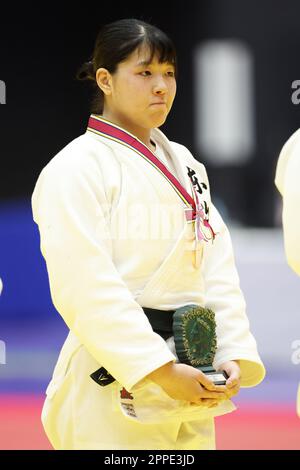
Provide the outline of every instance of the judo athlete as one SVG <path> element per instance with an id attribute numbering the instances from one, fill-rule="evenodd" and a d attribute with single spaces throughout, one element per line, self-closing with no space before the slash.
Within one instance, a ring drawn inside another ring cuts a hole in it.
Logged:
<path id="1" fill-rule="evenodd" d="M 41 420 L 54 449 L 211 449 L 215 448 L 214 417 L 235 409 L 230 399 L 242 387 L 256 386 L 266 374 L 249 327 L 228 231 L 216 208 L 211 203 L 209 185 L 205 169 L 184 146 L 170 141 L 158 128 L 165 122 L 176 94 L 176 53 L 170 39 L 156 27 L 135 19 L 125 19 L 104 26 L 98 35 L 91 60 L 82 66 L 78 76 L 94 81 L 98 93 L 85 133 L 68 144 L 41 171 L 32 196 L 33 217 L 39 227 L 42 253 L 46 261 L 53 303 L 70 329 L 47 390 Z M 201 370 L 178 361 L 171 335 L 160 335 L 158 323 L 163 322 L 177 309 L 190 303 L 213 309 L 216 317 L 217 348 L 213 366 L 226 371 L 229 377 L 225 385 L 214 385 Z M 89 376 L 102 366 L 108 374 L 101 386 Z M 157 312 L 156 319 L 147 317 L 146 309 Z"/>
<path id="2" fill-rule="evenodd" d="M 275 184 L 277 188 L 282 196 L 283 203 L 282 220 L 284 240 L 284 244 L 287 261 L 290 267 L 300 276 L 300 247 L 299 243 L 300 237 L 300 219 L 299 215 L 300 205 L 300 189 L 299 185 L 300 169 L 300 129 L 298 129 L 287 141 L 281 150 L 277 164 L 275 180 Z M 300 384 L 298 388 L 297 409 L 298 416 L 300 417 Z"/>

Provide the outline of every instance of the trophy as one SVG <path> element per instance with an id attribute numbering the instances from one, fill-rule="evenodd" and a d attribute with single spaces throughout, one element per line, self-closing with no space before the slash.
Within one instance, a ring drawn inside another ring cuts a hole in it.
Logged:
<path id="1" fill-rule="evenodd" d="M 224 371 L 216 371 L 212 366 L 217 346 L 215 314 L 212 310 L 197 305 L 191 304 L 182 307 L 176 310 L 173 315 L 173 330 L 176 353 L 180 362 L 190 365 L 200 370 L 210 378 L 215 385 L 225 385 L 228 374 Z"/>

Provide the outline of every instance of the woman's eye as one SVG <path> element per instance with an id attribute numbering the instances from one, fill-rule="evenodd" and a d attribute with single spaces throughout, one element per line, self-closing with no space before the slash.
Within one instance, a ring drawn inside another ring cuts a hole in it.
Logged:
<path id="1" fill-rule="evenodd" d="M 152 75 L 151 71 L 150 70 L 147 70 L 140 72 L 140 75 L 144 76 L 148 76 Z M 173 71 L 170 71 L 166 72 L 166 74 L 168 77 L 175 77 L 175 72 Z"/>

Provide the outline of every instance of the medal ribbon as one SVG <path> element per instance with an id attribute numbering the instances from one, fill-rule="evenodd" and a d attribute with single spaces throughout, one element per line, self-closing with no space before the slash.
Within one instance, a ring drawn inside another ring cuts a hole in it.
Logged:
<path id="1" fill-rule="evenodd" d="M 196 239 L 208 241 L 215 238 L 214 232 L 205 216 L 204 210 L 197 193 L 193 188 L 194 197 L 193 199 L 178 180 L 168 169 L 153 153 L 149 148 L 133 135 L 124 130 L 112 123 L 97 115 L 93 114 L 89 118 L 87 130 L 96 134 L 117 142 L 130 148 L 144 158 L 161 173 L 177 193 L 187 207 L 185 209 L 186 221 L 195 221 L 195 229 Z M 206 235 L 207 231 L 210 235 Z"/>

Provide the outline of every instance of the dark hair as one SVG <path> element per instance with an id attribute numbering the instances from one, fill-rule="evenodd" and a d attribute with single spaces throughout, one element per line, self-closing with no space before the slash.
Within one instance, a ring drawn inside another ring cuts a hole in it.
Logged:
<path id="1" fill-rule="evenodd" d="M 177 66 L 176 50 L 173 43 L 167 35 L 155 26 L 138 19 L 122 19 L 103 26 L 99 32 L 96 40 L 93 53 L 89 61 L 84 63 L 77 72 L 76 78 L 79 80 L 87 80 L 92 81 L 96 91 L 91 104 L 91 112 L 100 115 L 103 111 L 104 97 L 103 93 L 97 84 L 95 76 L 98 68 L 104 67 L 112 74 L 116 71 L 119 63 L 126 60 L 131 53 L 136 49 L 144 45 L 150 48 L 150 63 L 156 53 L 160 63 L 168 62 L 174 65 L 176 74 Z"/>

